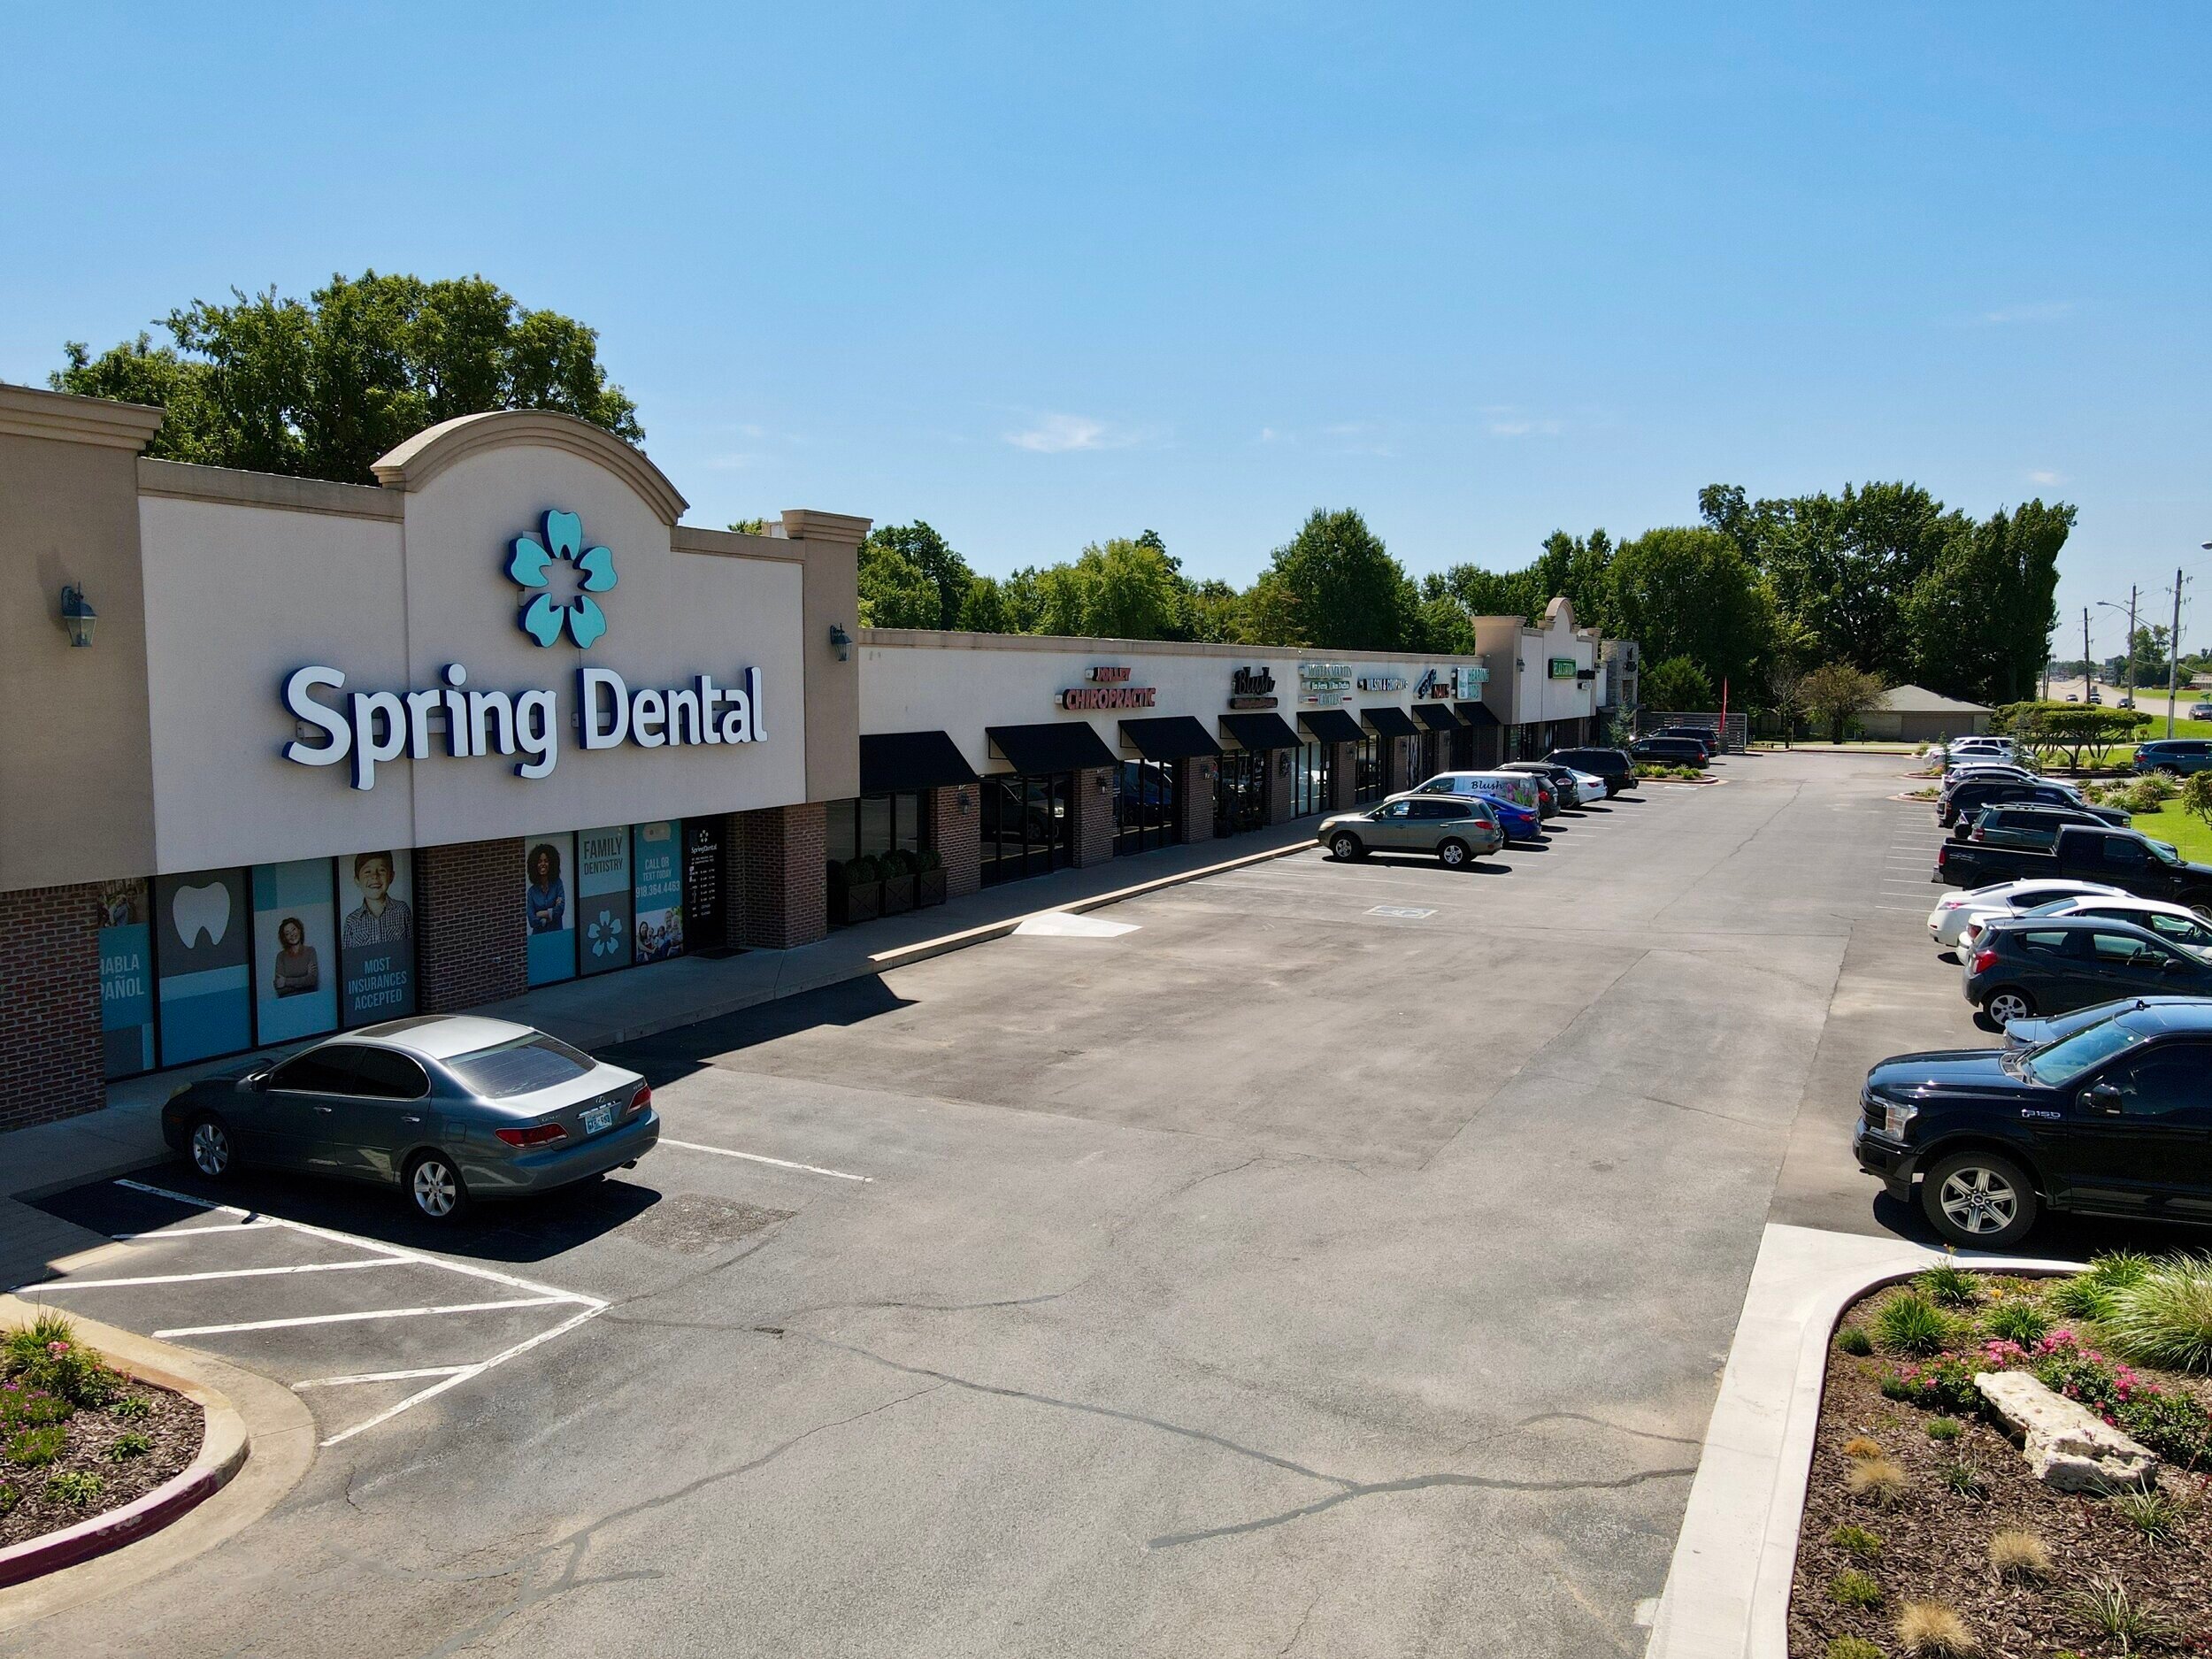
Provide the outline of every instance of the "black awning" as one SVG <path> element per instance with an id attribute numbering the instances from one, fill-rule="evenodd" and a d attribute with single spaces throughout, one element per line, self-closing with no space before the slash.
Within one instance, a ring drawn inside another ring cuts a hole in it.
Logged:
<path id="1" fill-rule="evenodd" d="M 1325 743 L 1360 742 L 1365 738 L 1358 721 L 1340 708 L 1326 708 L 1301 712 L 1298 717 L 1300 723 L 1313 738 Z"/>
<path id="2" fill-rule="evenodd" d="M 948 733 L 939 729 L 887 734 L 864 734 L 859 738 L 860 791 L 864 796 L 895 794 L 978 782 L 978 776 Z"/>
<path id="3" fill-rule="evenodd" d="M 1436 703 L 1421 703 L 1416 705 L 1413 711 L 1416 718 L 1432 731 L 1442 732 L 1457 730 L 1465 724 L 1450 708 Z"/>
<path id="4" fill-rule="evenodd" d="M 1298 748 L 1301 739 L 1279 715 L 1271 712 L 1225 713 L 1219 717 L 1220 726 L 1246 750 L 1259 751 Z"/>
<path id="5" fill-rule="evenodd" d="M 1499 726 L 1502 724 L 1484 703 L 1478 702 L 1461 702 L 1455 704 L 1455 710 L 1465 718 L 1470 725 L 1478 728 Z"/>
<path id="6" fill-rule="evenodd" d="M 1379 735 L 1387 739 L 1418 735 L 1420 729 L 1406 711 L 1393 704 L 1361 709 L 1361 718 Z"/>
<path id="7" fill-rule="evenodd" d="M 1219 757 L 1223 751 L 1198 718 L 1186 715 L 1121 720 L 1119 726 L 1124 741 L 1135 747 L 1145 758 L 1156 762 L 1167 762 L 1199 757 Z"/>
<path id="8" fill-rule="evenodd" d="M 1118 765 L 1118 760 L 1091 725 L 1084 720 L 986 727 L 987 736 L 1018 774 L 1038 775 Z"/>

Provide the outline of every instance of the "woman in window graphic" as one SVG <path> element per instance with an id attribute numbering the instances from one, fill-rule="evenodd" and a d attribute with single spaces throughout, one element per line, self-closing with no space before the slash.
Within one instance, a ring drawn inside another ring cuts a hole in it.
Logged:
<path id="1" fill-rule="evenodd" d="M 353 865 L 355 885 L 362 895 L 362 903 L 346 915 L 342 921 L 341 941 L 343 949 L 357 950 L 407 942 L 411 940 L 411 910 L 407 902 L 389 892 L 395 877 L 396 861 L 391 852 L 380 850 L 357 854 Z"/>
<path id="2" fill-rule="evenodd" d="M 280 947 L 273 964 L 273 986 L 274 995 L 280 998 L 314 992 L 319 985 L 319 970 L 317 951 L 305 941 L 303 924 L 297 918 L 287 916 L 278 923 L 277 937 Z"/>
<path id="3" fill-rule="evenodd" d="M 558 933 L 565 928 L 566 895 L 561 874 L 561 860 L 558 849 L 549 843 L 541 843 L 532 849 L 528 858 L 528 924 L 531 933 Z"/>

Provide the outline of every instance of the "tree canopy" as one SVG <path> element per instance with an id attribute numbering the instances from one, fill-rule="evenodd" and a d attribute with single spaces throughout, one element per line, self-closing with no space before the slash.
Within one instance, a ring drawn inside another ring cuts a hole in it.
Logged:
<path id="1" fill-rule="evenodd" d="M 557 311 L 523 310 L 509 294 L 480 275 L 434 281 L 370 271 L 353 280 L 336 274 L 306 300 L 234 291 L 231 303 L 196 300 L 160 322 L 170 340 L 157 345 L 147 333 L 94 357 L 81 341 L 65 344 L 66 366 L 49 378 L 56 390 L 162 406 L 168 413 L 147 452 L 179 461 L 371 484 L 373 462 L 418 431 L 456 416 L 507 408 L 551 409 L 577 416 L 634 445 L 643 439 L 634 403 L 606 379 L 594 330 Z"/>

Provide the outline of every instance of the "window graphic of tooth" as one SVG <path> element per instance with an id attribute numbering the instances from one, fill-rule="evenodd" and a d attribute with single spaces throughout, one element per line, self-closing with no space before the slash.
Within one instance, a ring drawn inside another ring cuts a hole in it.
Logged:
<path id="1" fill-rule="evenodd" d="M 220 881 L 204 887 L 180 886 L 175 891 L 173 905 L 173 918 L 177 934 L 188 949 L 200 949 L 199 934 L 205 934 L 204 944 L 211 948 L 220 944 L 227 932 L 232 903 L 229 888 Z"/>

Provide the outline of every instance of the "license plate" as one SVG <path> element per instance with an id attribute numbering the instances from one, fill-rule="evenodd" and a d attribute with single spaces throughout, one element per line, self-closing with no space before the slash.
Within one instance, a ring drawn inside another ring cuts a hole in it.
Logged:
<path id="1" fill-rule="evenodd" d="M 611 1103 L 601 1103 L 586 1108 L 582 1115 L 582 1127 L 587 1136 L 604 1131 L 611 1125 L 615 1109 Z"/>

